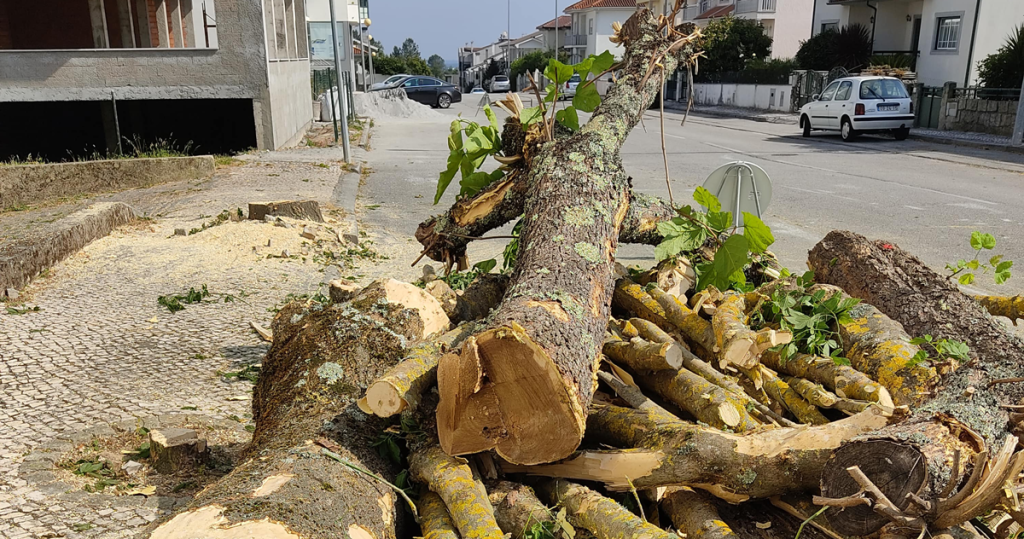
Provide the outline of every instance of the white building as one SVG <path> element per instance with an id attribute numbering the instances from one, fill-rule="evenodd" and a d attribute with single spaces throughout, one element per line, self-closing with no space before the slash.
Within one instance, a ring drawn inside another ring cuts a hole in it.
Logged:
<path id="1" fill-rule="evenodd" d="M 481 47 L 474 47 L 470 46 L 460 49 L 460 65 L 469 65 L 465 69 L 463 80 L 463 85 L 467 88 L 474 86 L 482 86 L 484 81 L 484 74 L 492 61 L 497 64 L 501 73 L 506 73 L 509 66 L 517 59 L 526 54 L 547 48 L 542 30 L 517 38 L 509 40 L 504 31 L 497 41 Z"/>
<path id="2" fill-rule="evenodd" d="M 827 28 L 835 28 L 858 23 L 870 29 L 873 36 L 873 49 L 876 54 L 901 53 L 915 58 L 918 81 L 930 86 L 939 86 L 948 81 L 956 82 L 958 86 L 973 86 L 978 84 L 978 62 L 999 49 L 1012 30 L 1024 21 L 1024 0 L 871 0 L 816 0 L 813 29 L 815 34 Z"/>
<path id="3" fill-rule="evenodd" d="M 571 17 L 567 15 L 561 15 L 536 27 L 541 34 L 547 50 L 552 50 L 557 43 L 559 50 L 567 51 L 566 43 L 571 27 Z"/>
<path id="4" fill-rule="evenodd" d="M 636 0 L 581 0 L 564 9 L 571 18 L 571 27 L 566 46 L 571 50 L 570 62 L 576 63 L 591 55 L 598 55 L 610 50 L 616 57 L 621 57 L 623 51 L 608 39 L 614 34 L 612 26 L 614 22 L 623 23 L 637 10 Z"/>
<path id="5" fill-rule="evenodd" d="M 793 58 L 799 49 L 800 43 L 810 37 L 815 0 L 686 0 L 686 4 L 676 20 L 676 24 L 692 22 L 702 27 L 707 25 L 712 19 L 730 16 L 758 21 L 767 35 L 773 39 L 771 58 Z"/>

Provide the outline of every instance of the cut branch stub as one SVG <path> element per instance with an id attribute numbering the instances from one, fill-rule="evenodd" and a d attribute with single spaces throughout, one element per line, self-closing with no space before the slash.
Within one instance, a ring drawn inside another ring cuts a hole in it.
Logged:
<path id="1" fill-rule="evenodd" d="M 718 348 L 721 368 L 730 365 L 749 369 L 757 364 L 756 348 L 757 336 L 746 324 L 747 320 L 744 297 L 740 295 L 730 293 L 725 295 L 718 305 L 712 320 L 712 325 L 716 340 L 716 347 Z"/>
<path id="2" fill-rule="evenodd" d="M 602 351 L 612 359 L 622 363 L 632 369 L 639 371 L 654 371 L 671 370 L 675 371 L 681 368 L 683 351 L 681 346 L 675 343 L 659 343 L 651 342 L 638 338 L 627 341 L 611 339 L 604 344 Z"/>
<path id="3" fill-rule="evenodd" d="M 661 56 L 671 45 L 670 39 L 657 33 L 657 24 L 648 10 L 640 9 L 629 18 L 647 37 L 631 41 L 624 52 L 623 73 L 584 127 L 572 135 L 544 144 L 532 159 L 526 176 L 524 215 L 515 270 L 508 291 L 499 307 L 490 315 L 488 329 L 464 345 L 460 353 L 443 356 L 439 365 L 438 388 L 440 396 L 437 425 L 442 446 L 453 455 L 494 449 L 505 459 L 519 463 L 549 462 L 568 456 L 582 440 L 587 410 L 592 399 L 614 287 L 613 257 L 629 200 L 629 182 L 618 153 L 623 143 L 661 87 L 655 80 L 640 82 L 652 58 Z M 674 69 L 678 58 L 665 55 L 662 61 L 666 69 Z"/>
<path id="4" fill-rule="evenodd" d="M 705 494 L 686 487 L 670 489 L 661 502 L 662 509 L 667 513 L 676 529 L 687 537 L 691 537 L 703 539 L 739 539 L 736 534 L 721 518 L 711 499 Z"/>
<path id="5" fill-rule="evenodd" d="M 1024 319 L 1024 295 L 1011 296 L 996 296 L 976 295 L 972 297 L 992 315 L 1006 317 L 1016 326 L 1018 319 Z"/>
<path id="6" fill-rule="evenodd" d="M 428 490 L 420 495 L 417 505 L 421 521 L 420 524 L 423 539 L 459 539 L 458 531 L 442 499 L 435 493 Z"/>
<path id="7" fill-rule="evenodd" d="M 426 485 L 443 500 L 450 516 L 461 536 L 465 538 L 500 539 L 504 537 L 495 520 L 492 507 L 474 478 L 471 470 L 463 459 L 448 456 L 438 446 L 429 446 L 412 452 L 409 458 L 409 474 L 416 480 Z"/>
<path id="8" fill-rule="evenodd" d="M 877 403 L 884 408 L 890 410 L 895 406 L 887 389 L 861 372 L 847 365 L 839 365 L 831 358 L 825 358 L 798 353 L 783 361 L 780 352 L 766 351 L 761 358 L 762 363 L 772 369 L 815 382 L 835 391 L 838 396 L 852 399 Z"/>
<path id="9" fill-rule="evenodd" d="M 470 338 L 463 346 L 460 354 L 448 354 L 441 358 L 438 369 L 438 382 L 443 391 L 437 414 L 441 445 L 449 454 L 457 455 L 474 453 L 494 448 L 505 460 L 526 464 L 551 461 L 568 454 L 578 445 L 585 427 L 585 416 L 575 396 L 570 394 L 551 358 L 521 327 L 492 329 Z"/>
<path id="10" fill-rule="evenodd" d="M 641 519 L 616 502 L 586 487 L 563 480 L 554 480 L 541 485 L 541 489 L 547 492 L 549 500 L 565 507 L 568 519 L 572 525 L 586 529 L 599 538 L 640 539 L 676 539 L 678 538 Z"/>

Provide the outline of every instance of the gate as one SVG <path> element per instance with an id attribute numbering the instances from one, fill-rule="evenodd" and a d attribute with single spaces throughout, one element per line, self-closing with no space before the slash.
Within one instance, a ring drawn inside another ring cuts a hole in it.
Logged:
<path id="1" fill-rule="evenodd" d="M 918 101 L 919 105 L 915 113 L 915 126 L 925 128 L 938 128 L 939 116 L 941 107 L 942 87 L 918 87 L 922 89 Z"/>
<path id="2" fill-rule="evenodd" d="M 802 106 L 811 101 L 815 94 L 820 94 L 828 80 L 828 74 L 823 72 L 807 71 L 796 72 L 796 79 L 791 94 L 793 110 L 799 110 Z"/>

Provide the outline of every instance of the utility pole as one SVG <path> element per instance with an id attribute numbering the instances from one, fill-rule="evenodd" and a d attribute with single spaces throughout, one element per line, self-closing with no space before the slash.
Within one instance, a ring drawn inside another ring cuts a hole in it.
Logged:
<path id="1" fill-rule="evenodd" d="M 506 44 L 506 54 L 505 59 L 506 75 L 510 77 L 510 66 L 511 62 L 510 53 L 511 38 L 510 25 L 510 6 L 511 0 L 507 0 L 507 21 Z"/>
<path id="2" fill-rule="evenodd" d="M 1022 81 L 1022 86 L 1020 99 L 1018 105 L 1017 113 L 1014 130 L 1011 140 L 1011 145 L 1024 145 L 1024 81 Z"/>
<path id="3" fill-rule="evenodd" d="M 338 108 L 332 103 L 331 109 L 336 117 L 339 115 L 339 108 L 342 131 L 342 139 L 344 162 L 351 163 L 349 134 L 347 118 L 347 93 L 344 98 L 342 95 L 341 63 L 337 30 L 337 21 L 335 13 L 335 4 L 334 0 L 328 0 L 330 7 L 330 14 L 332 25 L 332 34 L 334 61 L 338 84 L 337 95 Z"/>
<path id="4" fill-rule="evenodd" d="M 558 60 L 559 57 L 558 52 L 558 46 L 559 20 L 558 1 L 554 0 L 555 15 L 554 22 L 555 29 L 554 30 L 554 45 L 553 54 L 555 59 Z"/>

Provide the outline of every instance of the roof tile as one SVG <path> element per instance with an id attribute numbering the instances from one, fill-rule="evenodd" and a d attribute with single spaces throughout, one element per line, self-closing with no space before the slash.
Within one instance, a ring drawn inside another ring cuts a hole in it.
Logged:
<path id="1" fill-rule="evenodd" d="M 595 8 L 613 8 L 636 7 L 636 0 L 581 0 L 564 9 L 565 12 Z"/>

